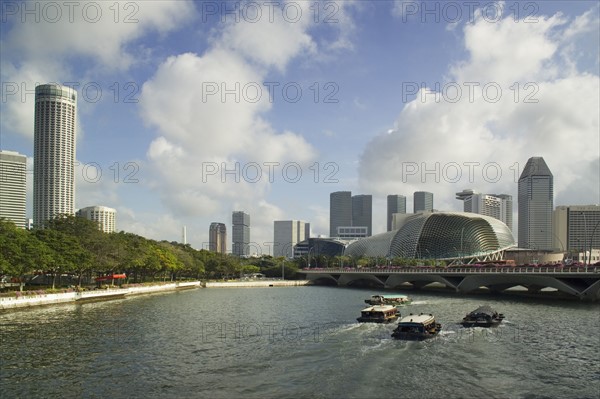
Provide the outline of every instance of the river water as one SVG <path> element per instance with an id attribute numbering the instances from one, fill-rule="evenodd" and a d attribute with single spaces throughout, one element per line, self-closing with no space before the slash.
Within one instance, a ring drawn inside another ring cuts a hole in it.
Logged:
<path id="1" fill-rule="evenodd" d="M 600 398 L 600 308 L 598 304 L 501 296 L 496 297 L 456 296 L 423 291 L 407 292 L 414 301 L 402 309 L 401 313 L 433 313 L 444 328 L 439 336 L 424 342 L 396 341 L 390 335 L 395 325 L 360 324 L 356 321 L 367 297 L 380 292 L 364 289 L 307 286 L 301 287 L 199 289 L 86 304 L 69 304 L 0 313 L 0 398 L 378 398 Z M 466 313 L 483 304 L 488 304 L 507 317 L 501 326 L 492 329 L 463 328 L 458 323 Z"/>

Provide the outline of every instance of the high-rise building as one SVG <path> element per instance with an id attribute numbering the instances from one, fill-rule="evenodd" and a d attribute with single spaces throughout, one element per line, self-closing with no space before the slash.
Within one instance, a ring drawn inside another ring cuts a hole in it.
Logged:
<path id="1" fill-rule="evenodd" d="M 34 187 L 33 212 L 34 226 L 42 228 L 46 221 L 59 214 L 74 214 L 75 180 L 75 172 L 74 167 L 76 143 L 76 91 L 70 88 L 54 84 L 38 85 L 35 90 L 34 160 Z"/>
<path id="2" fill-rule="evenodd" d="M 588 205 L 584 206 L 576 205 L 568 206 L 557 206 L 553 213 L 553 246 L 555 250 L 559 250 L 565 252 L 590 252 L 590 247 L 593 249 L 600 249 L 600 205 Z"/>
<path id="3" fill-rule="evenodd" d="M 518 181 L 518 247 L 542 250 L 549 250 L 553 249 L 553 236 L 552 223 L 553 201 L 553 175 L 542 157 L 533 157 L 528 160 Z"/>
<path id="4" fill-rule="evenodd" d="M 352 196 L 351 191 L 338 191 L 330 194 L 330 237 L 339 237 L 342 230 L 347 234 L 357 229 L 347 229 L 353 227 L 363 227 L 366 229 L 360 229 L 363 238 L 365 230 L 368 237 L 372 234 L 372 195 L 358 195 Z"/>
<path id="5" fill-rule="evenodd" d="M 26 216 L 26 156 L 12 151 L 0 151 L 0 218 L 4 218 L 13 222 L 18 228 L 26 228 L 28 224 Z"/>
<path id="6" fill-rule="evenodd" d="M 367 227 L 367 236 L 372 236 L 372 195 L 356 195 L 352 197 L 352 227 Z"/>
<path id="7" fill-rule="evenodd" d="M 402 195 L 387 195 L 387 231 L 391 231 L 392 229 L 393 214 L 396 213 L 406 214 L 406 197 Z"/>
<path id="8" fill-rule="evenodd" d="M 493 217 L 505 223 L 512 232 L 512 196 L 505 194 L 483 194 L 469 190 L 463 190 L 462 192 L 456 193 L 456 199 L 462 200 L 464 203 L 464 212 L 470 212 Z"/>
<path id="9" fill-rule="evenodd" d="M 294 250 L 294 246 L 300 242 L 308 238 L 306 235 L 306 224 L 304 221 L 292 220 L 287 221 L 274 221 L 274 233 L 273 256 L 277 257 L 282 256 L 289 258 L 293 257 Z"/>
<path id="10" fill-rule="evenodd" d="M 232 215 L 232 255 L 245 256 L 249 255 L 250 247 L 250 215 L 249 215 L 242 211 L 234 211 Z"/>
<path id="11" fill-rule="evenodd" d="M 97 223 L 100 230 L 106 233 L 112 233 L 116 231 L 116 211 L 115 209 L 103 206 L 93 206 L 89 207 L 83 208 L 77 211 L 76 216 L 81 217 L 93 221 Z"/>
<path id="12" fill-rule="evenodd" d="M 343 227 L 352 226 L 352 197 L 350 191 L 340 191 L 338 192 L 334 192 L 330 194 L 330 237 L 335 237 L 337 233 L 337 227 Z"/>
<path id="13" fill-rule="evenodd" d="M 224 223 L 213 222 L 210 226 L 209 231 L 209 250 L 213 252 L 224 254 L 227 252 L 227 248 L 226 241 L 227 241 L 226 226 Z"/>
<path id="14" fill-rule="evenodd" d="M 417 213 L 425 211 L 433 211 L 433 193 L 421 191 L 416 191 L 418 192 L 414 192 L 413 199 L 413 209 L 414 213 Z"/>

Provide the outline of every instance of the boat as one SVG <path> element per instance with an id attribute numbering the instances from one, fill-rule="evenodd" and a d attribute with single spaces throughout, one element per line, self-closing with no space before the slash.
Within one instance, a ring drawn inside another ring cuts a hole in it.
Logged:
<path id="1" fill-rule="evenodd" d="M 464 317 L 461 323 L 464 327 L 491 327 L 496 326 L 501 323 L 504 318 L 503 314 L 499 313 L 488 306 L 481 306 L 468 314 Z"/>
<path id="2" fill-rule="evenodd" d="M 365 303 L 372 305 L 392 305 L 396 306 L 401 305 L 410 304 L 411 300 L 408 296 L 400 294 L 387 295 L 383 295 L 379 294 L 380 295 L 373 295 L 368 299 L 365 300 Z"/>
<path id="3" fill-rule="evenodd" d="M 419 341 L 437 336 L 443 326 L 435 321 L 435 317 L 431 314 L 424 314 L 422 313 L 418 315 L 411 314 L 401 319 L 392 334 L 393 338 L 404 340 L 414 340 Z"/>
<path id="4" fill-rule="evenodd" d="M 398 311 L 394 306 L 388 305 L 374 305 L 361 310 L 361 316 L 357 320 L 362 323 L 364 322 L 381 323 L 388 323 L 396 320 L 399 316 Z"/>

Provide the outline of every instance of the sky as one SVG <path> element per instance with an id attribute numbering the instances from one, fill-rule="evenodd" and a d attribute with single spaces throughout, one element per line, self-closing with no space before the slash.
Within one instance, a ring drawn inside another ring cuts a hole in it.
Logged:
<path id="1" fill-rule="evenodd" d="M 273 221 L 298 219 L 311 222 L 311 235 L 329 234 L 329 193 L 338 191 L 373 195 L 373 233 L 386 231 L 386 195 L 405 194 L 411 212 L 413 191 L 433 191 L 435 210 L 462 211 L 462 204 L 454 195 L 465 189 L 514 196 L 514 231 L 517 225 L 517 179 L 529 157 L 543 156 L 554 176 L 554 205 L 600 204 L 600 10 L 598 1 L 508 1 L 504 2 L 402 1 L 114 1 L 34 2 L 1 2 L 0 45 L 0 148 L 28 155 L 28 217 L 32 215 L 34 87 L 54 81 L 78 90 L 77 127 L 76 208 L 101 205 L 117 209 L 117 229 L 159 240 L 182 241 L 182 228 L 186 226 L 188 244 L 206 249 L 210 222 L 225 222 L 231 249 L 231 213 L 241 209 L 251 216 L 251 240 L 264 255 L 272 252 Z"/>

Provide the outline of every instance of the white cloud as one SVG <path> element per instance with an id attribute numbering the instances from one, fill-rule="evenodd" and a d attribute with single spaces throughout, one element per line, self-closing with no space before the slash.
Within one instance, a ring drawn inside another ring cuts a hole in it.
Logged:
<path id="1" fill-rule="evenodd" d="M 134 46 L 136 41 L 151 32 L 164 34 L 179 27 L 193 18 L 195 13 L 192 1 L 156 1 L 134 2 L 122 1 L 100 2 L 95 1 L 75 2 L 49 2 L 31 1 L 26 4 L 18 4 L 17 13 L 7 17 L 7 26 L 11 26 L 3 36 L 0 43 L 3 57 L 0 61 L 0 74 L 3 84 L 15 84 L 18 89 L 17 95 L 9 95 L 3 106 L 2 128 L 13 131 L 28 137 L 33 137 L 33 94 L 25 95 L 26 90 L 32 91 L 36 85 L 50 82 L 65 83 L 69 81 L 90 82 L 75 69 L 74 65 L 90 63 L 85 75 L 97 77 L 99 73 L 122 71 L 141 61 L 146 52 L 143 46 Z M 19 10 L 39 10 L 26 15 Z"/>
<path id="2" fill-rule="evenodd" d="M 273 185 L 269 180 L 272 165 L 276 169 L 274 184 L 283 183 L 282 170 L 285 165 L 298 165 L 305 170 L 316 157 L 316 151 L 301 135 L 291 131 L 276 132 L 266 118 L 273 105 L 266 82 L 269 71 L 284 72 L 288 63 L 298 57 L 309 54 L 317 56 L 317 47 L 308 32 L 314 24 L 308 13 L 297 23 L 286 22 L 277 11 L 272 24 L 266 17 L 255 23 L 244 21 L 227 24 L 213 36 L 210 48 L 202 54 L 186 53 L 170 57 L 160 65 L 154 76 L 143 85 L 140 106 L 143 119 L 161 135 L 152 142 L 147 153 L 155 180 L 152 184 L 159 189 L 163 203 L 178 218 L 219 218 L 229 225 L 232 211 L 242 210 L 250 214 L 252 241 L 261 245 L 264 252 L 268 249 L 264 244 L 273 241 L 273 221 L 286 218 L 282 209 L 265 200 Z M 296 171 L 293 167 L 288 170 L 288 178 L 293 179 Z M 306 8 L 311 4 L 294 2 Z M 253 180 L 257 175 L 257 167 L 261 178 Z"/>
<path id="3" fill-rule="evenodd" d="M 586 31 L 588 24 L 578 19 L 570 22 L 557 15 L 549 18 L 540 18 L 537 24 L 518 23 L 508 17 L 497 23 L 489 23 L 480 18 L 464 28 L 465 45 L 469 58 L 451 67 L 447 81 L 462 88 L 462 96 L 454 102 L 453 86 L 447 86 L 448 92 L 436 95 L 423 95 L 427 89 L 418 93 L 416 98 L 405 105 L 391 130 L 374 138 L 365 149 L 360 163 L 360 184 L 363 189 L 381 195 L 399 193 L 411 198 L 414 191 L 425 190 L 434 192 L 434 208 L 444 210 L 461 210 L 462 206 L 453 194 L 467 187 L 490 193 L 514 194 L 516 207 L 516 181 L 527 159 L 533 156 L 543 156 L 554 175 L 555 198 L 574 203 L 593 203 L 598 201 L 600 191 L 598 163 L 600 143 L 598 134 L 600 127 L 598 116 L 600 87 L 598 75 L 580 72 L 575 68 L 564 68 L 563 47 L 572 43 L 565 38 L 565 32 Z M 491 82 L 502 90 L 500 99 L 495 103 L 495 93 L 491 85 L 487 101 L 481 88 Z M 477 83 L 471 100 L 466 82 Z M 519 99 L 514 98 L 518 87 Z M 573 38 L 581 37 L 570 33 Z"/>

